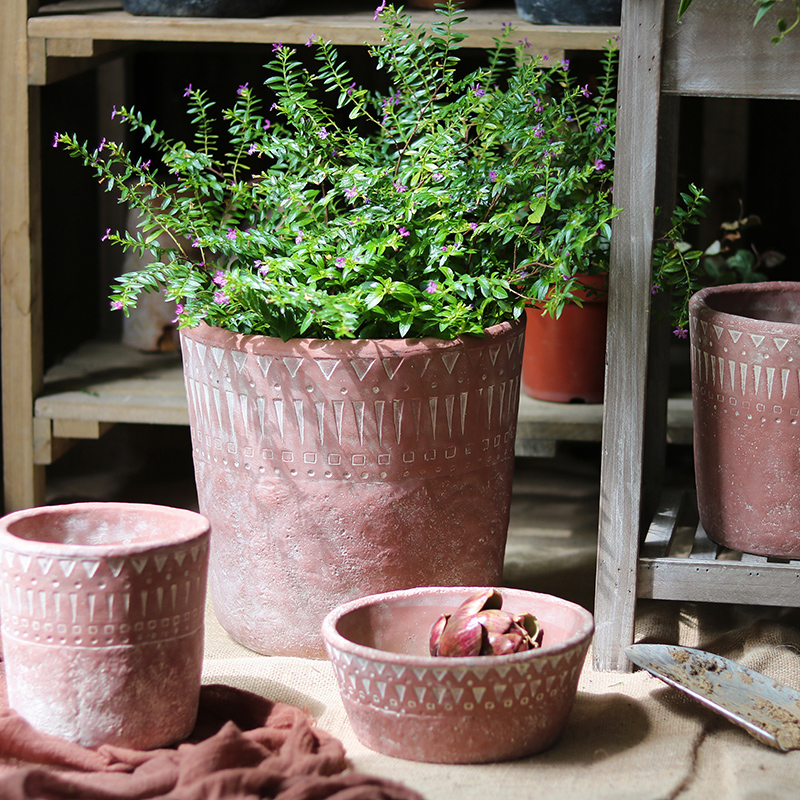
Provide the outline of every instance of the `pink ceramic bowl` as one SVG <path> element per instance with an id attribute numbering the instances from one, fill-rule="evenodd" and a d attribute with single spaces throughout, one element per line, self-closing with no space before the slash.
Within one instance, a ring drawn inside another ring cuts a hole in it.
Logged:
<path id="1" fill-rule="evenodd" d="M 572 707 L 582 666 L 594 630 L 593 615 L 578 605 L 550 595 L 501 587 L 504 611 L 534 613 L 544 630 L 543 646 L 538 649 L 510 655 L 455 658 L 431 657 L 428 650 L 430 628 L 441 614 L 451 612 L 481 587 L 423 587 L 368 596 L 339 606 L 326 616 L 322 631 L 348 716 L 358 739 L 369 748 L 391 756 L 418 761 L 446 763 L 474 763 L 508 760 L 535 754 L 551 746 L 560 736 Z"/>

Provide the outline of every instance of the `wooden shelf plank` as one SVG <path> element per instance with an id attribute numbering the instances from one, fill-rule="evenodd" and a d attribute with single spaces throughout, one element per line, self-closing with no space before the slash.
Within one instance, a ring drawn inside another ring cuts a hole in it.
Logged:
<path id="1" fill-rule="evenodd" d="M 720 547 L 710 540 L 701 524 L 697 521 L 691 551 L 683 555 L 666 555 L 661 530 L 666 525 L 654 523 L 641 547 L 637 573 L 637 596 L 641 598 L 698 602 L 732 603 L 784 606 L 797 606 L 800 583 L 800 563 L 749 555 Z M 656 519 L 663 517 L 674 525 L 678 524 L 678 505 L 672 492 L 665 492 L 661 509 Z"/>
<path id="2" fill-rule="evenodd" d="M 177 354 L 154 354 L 142 353 L 115 342 L 92 342 L 86 343 L 62 362 L 49 370 L 45 377 L 44 390 L 35 402 L 35 416 L 58 420 L 91 420 L 99 422 L 124 422 L 186 425 L 188 418 L 180 360 Z M 517 437 L 520 454 L 534 452 L 522 444 L 544 441 L 600 441 L 602 432 L 602 404 L 565 404 L 540 401 L 523 395 L 520 400 Z M 674 413 L 671 435 L 681 440 L 691 436 L 691 415 Z M 685 399 L 676 399 L 678 403 L 685 407 Z"/>
<path id="3" fill-rule="evenodd" d="M 289 44 L 304 44 L 312 34 L 343 45 L 379 44 L 381 38 L 379 25 L 373 20 L 374 10 L 364 8 L 362 3 L 337 3 L 337 13 L 325 13 L 328 3 L 311 4 L 311 9 L 319 9 L 318 13 L 273 16 L 254 19 L 222 18 L 156 17 L 133 16 L 121 10 L 104 10 L 82 13 L 47 13 L 31 18 L 28 23 L 28 36 L 33 39 L 59 40 L 70 39 L 78 40 L 192 42 L 270 44 L 278 41 Z M 598 26 L 553 26 L 535 25 L 521 21 L 513 6 L 473 9 L 459 29 L 468 35 L 466 46 L 478 48 L 492 48 L 504 25 L 513 24 L 521 37 L 530 41 L 532 52 L 548 53 L 569 50 L 602 50 L 609 39 L 618 35 L 618 28 Z M 434 11 L 411 11 L 412 19 L 420 24 L 430 25 L 437 17 Z M 63 52 L 69 49 L 63 45 L 53 45 Z"/>
<path id="4" fill-rule="evenodd" d="M 106 342 L 88 342 L 46 374 L 43 393 L 35 400 L 34 416 L 60 420 L 94 420 L 101 422 L 146 423 L 188 425 L 188 414 L 179 355 L 145 354 L 116 343 Z"/>

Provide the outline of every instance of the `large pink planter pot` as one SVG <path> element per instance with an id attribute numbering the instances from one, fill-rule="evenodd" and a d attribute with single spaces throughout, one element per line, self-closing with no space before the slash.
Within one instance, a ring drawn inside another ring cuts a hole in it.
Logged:
<path id="1" fill-rule="evenodd" d="M 198 705 L 203 649 L 203 628 L 208 552 L 209 523 L 203 516 L 189 511 L 151 505 L 116 503 L 78 503 L 17 511 L 0 519 L 0 606 L 8 704 L 37 729 L 92 748 L 108 743 L 142 750 L 167 745 L 186 737 L 194 727 Z"/>
<path id="2" fill-rule="evenodd" d="M 508 523 L 524 331 L 523 322 L 496 326 L 485 336 L 451 340 L 290 340 L 240 335 L 204 326 L 181 332 L 199 506 L 212 522 L 210 592 L 219 621 L 235 640 L 260 653 L 325 657 L 320 628 L 325 614 L 340 603 L 366 594 L 421 585 L 493 584 L 501 578 Z"/>
<path id="3" fill-rule="evenodd" d="M 690 302 L 695 463 L 700 520 L 711 540 L 733 549 L 760 555 L 800 558 L 800 282 L 769 282 L 704 288 Z"/>

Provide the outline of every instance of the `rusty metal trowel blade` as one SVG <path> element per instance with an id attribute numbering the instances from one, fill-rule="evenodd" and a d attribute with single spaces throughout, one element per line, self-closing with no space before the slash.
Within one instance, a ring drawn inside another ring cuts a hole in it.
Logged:
<path id="1" fill-rule="evenodd" d="M 663 681 L 683 691 L 744 729 L 759 741 L 783 751 L 800 749 L 800 692 L 720 656 L 700 650 L 670 645 L 640 644 L 627 647 L 626 654 L 630 661 L 646 670 Z"/>

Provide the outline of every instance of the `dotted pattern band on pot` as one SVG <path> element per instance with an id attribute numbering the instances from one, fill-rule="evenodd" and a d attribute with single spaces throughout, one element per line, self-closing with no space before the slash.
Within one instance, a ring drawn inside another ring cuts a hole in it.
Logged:
<path id="1" fill-rule="evenodd" d="M 440 353 L 420 360 L 420 356 L 353 359 L 274 357 L 221 348 L 183 337 L 184 371 L 196 457 L 263 474 L 297 478 L 372 481 L 410 477 L 459 474 L 513 459 L 520 382 L 518 372 L 503 365 L 520 358 L 525 338 L 520 331 L 488 350 L 485 364 L 469 351 Z M 416 369 L 429 380 L 426 397 L 406 396 L 405 376 Z M 340 399 L 323 399 L 316 386 L 341 378 Z M 380 396 L 381 388 L 371 379 L 378 370 L 389 381 L 392 395 Z M 478 417 L 480 437 L 468 432 L 468 421 Z M 269 387 L 260 393 L 252 391 L 258 384 Z"/>
<path id="2" fill-rule="evenodd" d="M 204 619 L 208 544 L 204 541 L 184 548 L 173 548 L 167 553 L 149 554 L 128 558 L 72 558 L 29 555 L 8 550 L 0 550 L 2 636 L 43 645 L 86 647 L 109 647 L 161 642 L 194 634 L 202 627 Z"/>

